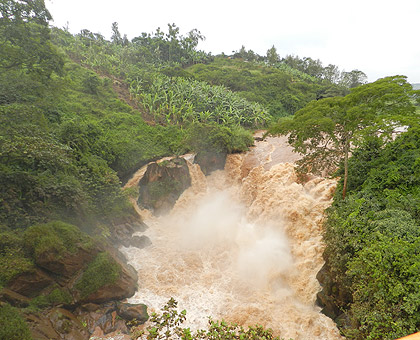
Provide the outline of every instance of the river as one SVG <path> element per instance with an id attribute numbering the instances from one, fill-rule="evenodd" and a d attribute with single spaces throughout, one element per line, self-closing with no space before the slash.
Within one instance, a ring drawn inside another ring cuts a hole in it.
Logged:
<path id="1" fill-rule="evenodd" d="M 228 155 L 225 168 L 205 177 L 197 165 L 188 163 L 193 185 L 183 193 L 170 213 L 164 216 L 156 217 L 146 210 L 138 210 L 149 229 L 143 234 L 150 238 L 153 244 L 145 249 L 121 248 L 139 275 L 139 290 L 128 302 L 143 303 L 149 306 L 149 311 L 159 310 L 171 297 L 178 301 L 179 309 L 187 309 L 187 320 L 184 327 L 205 328 L 210 317 L 246 325 L 259 324 L 273 329 L 274 333 L 286 339 L 342 339 L 333 321 L 320 313 L 320 308 L 315 305 L 316 293 L 321 289 L 315 276 L 323 264 L 322 222 L 324 217 L 323 212 L 330 204 L 336 183 L 333 179 L 313 178 L 304 184 L 298 183 L 293 164 L 298 158 L 287 144 L 284 137 L 271 137 L 259 142 L 248 153 Z M 132 185 L 141 177 L 142 169 L 137 175 L 137 179 Z"/>

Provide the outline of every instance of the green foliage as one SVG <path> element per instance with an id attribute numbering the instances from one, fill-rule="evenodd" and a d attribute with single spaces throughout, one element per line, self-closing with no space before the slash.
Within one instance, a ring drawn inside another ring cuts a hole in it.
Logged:
<path id="1" fill-rule="evenodd" d="M 150 200 L 152 204 L 156 203 L 157 201 L 163 197 L 167 196 L 169 194 L 182 192 L 181 187 L 182 189 L 182 184 L 179 182 L 171 178 L 165 178 L 164 180 L 152 182 L 148 184 L 147 188 L 150 196 Z"/>
<path id="2" fill-rule="evenodd" d="M 182 328 L 181 324 L 185 321 L 187 312 L 185 310 L 178 312 L 177 307 L 177 303 L 172 297 L 163 308 L 160 314 L 154 313 L 151 315 L 150 322 L 153 324 L 149 326 L 145 330 L 139 327 L 133 327 L 131 330 L 132 339 L 171 339 L 196 340 L 201 339 L 205 340 L 230 339 L 253 340 L 257 339 L 274 340 L 280 340 L 279 337 L 274 337 L 272 329 L 265 329 L 261 326 L 257 325 L 246 329 L 236 324 L 229 324 L 224 321 L 217 321 L 209 320 L 209 324 L 207 329 L 200 329 L 193 333 L 189 328 Z"/>
<path id="3" fill-rule="evenodd" d="M 130 83 L 130 92 L 135 99 L 139 101 L 145 110 L 153 117 L 156 122 L 170 124 L 186 123 L 196 121 L 204 123 L 213 122 L 224 125 L 232 125 L 234 124 L 246 126 L 262 126 L 268 121 L 269 117 L 266 111 L 261 105 L 249 102 L 245 99 L 230 91 L 223 86 L 212 86 L 207 83 L 184 78 L 171 78 L 157 73 L 150 82 L 144 79 L 138 78 Z"/>
<path id="4" fill-rule="evenodd" d="M 73 298 L 71 294 L 66 290 L 57 287 L 52 290 L 49 294 L 43 295 L 39 295 L 33 298 L 29 303 L 29 306 L 25 309 L 30 312 L 35 313 L 52 306 L 61 305 L 59 304 L 69 305 L 73 302 Z"/>
<path id="5" fill-rule="evenodd" d="M 349 161 L 349 172 L 354 179 L 344 202 L 337 194 L 332 207 L 328 211 L 325 239 L 327 246 L 324 254 L 331 269 L 332 279 L 342 287 L 341 295 L 335 297 L 337 305 L 345 310 L 352 321 L 352 327 L 343 330 L 347 337 L 354 339 L 394 339 L 414 332 L 420 328 L 420 303 L 418 288 L 420 280 L 420 216 L 419 212 L 420 192 L 420 174 L 418 167 L 420 156 L 420 131 L 418 127 L 414 127 L 399 136 L 394 141 L 384 145 L 374 138 L 356 151 Z M 346 301 L 340 299 L 344 290 L 353 298 Z"/>
<path id="6" fill-rule="evenodd" d="M 33 340 L 27 324 L 17 309 L 13 307 L 8 304 L 0 305 L 0 340 Z"/>
<path id="7" fill-rule="evenodd" d="M 344 173 L 343 198 L 346 194 L 348 178 L 348 157 L 353 150 L 374 136 L 379 137 L 386 141 L 390 139 L 394 128 L 398 123 L 403 124 L 410 121 L 416 112 L 411 100 L 413 91 L 411 86 L 402 75 L 380 79 L 373 83 L 360 86 L 351 90 L 351 93 L 344 97 L 334 97 L 311 102 L 304 108 L 298 111 L 291 120 L 282 120 L 270 129 L 270 133 L 289 134 L 289 143 L 293 146 L 294 150 L 304 156 L 299 162 L 300 171 L 318 173 L 330 173 L 337 168 L 340 162 L 344 162 Z"/>
<path id="8" fill-rule="evenodd" d="M 105 252 L 100 252 L 93 261 L 89 263 L 87 268 L 83 273 L 80 279 L 76 282 L 75 287 L 80 293 L 82 299 L 87 297 L 91 294 L 95 292 L 102 287 L 107 285 L 111 285 L 116 282 L 119 278 L 121 274 L 121 268 L 109 254 Z"/>
<path id="9" fill-rule="evenodd" d="M 187 142 L 195 152 L 206 151 L 220 153 L 226 153 L 243 152 L 247 150 L 249 146 L 253 145 L 254 141 L 251 133 L 238 126 L 230 128 L 213 123 L 209 124 L 193 123 L 186 129 Z"/>
<path id="10" fill-rule="evenodd" d="M 267 65 L 264 63 L 246 62 L 236 59 L 230 59 L 223 57 L 217 57 L 214 61 L 206 65 L 202 64 L 197 64 L 186 69 L 198 79 L 214 85 L 223 85 L 250 101 L 255 101 L 266 107 L 271 115 L 277 117 L 290 115 L 302 108 L 309 102 L 320 97 L 325 92 L 327 87 L 339 87 L 329 82 L 323 83 L 319 80 L 293 68 L 284 63 L 278 63 Z"/>
<path id="11" fill-rule="evenodd" d="M 19 274 L 24 272 L 31 271 L 34 267 L 33 261 L 26 253 L 23 240 L 21 234 L 15 231 L 7 230 L 7 229 L 0 232 L 0 287 L 5 285 L 13 278 Z"/>
<path id="12" fill-rule="evenodd" d="M 45 224 L 30 226 L 24 233 L 24 239 L 25 249 L 29 251 L 34 256 L 35 260 L 40 256 L 46 252 L 55 254 L 55 257 L 60 258 L 68 252 L 71 253 L 75 253 L 80 246 L 86 249 L 86 250 L 92 247 L 93 243 L 92 239 L 88 236 L 80 231 L 80 229 L 73 225 L 67 224 L 60 221 L 56 221 Z"/>
<path id="13" fill-rule="evenodd" d="M 18 69 L 20 68 L 38 77 L 42 80 L 49 78 L 52 72 L 60 73 L 63 65 L 63 60 L 50 41 L 50 31 L 48 27 L 48 22 L 51 18 L 50 14 L 46 8 L 43 0 L 23 1 L 3 0 L 0 7 L 1 18 L 0 19 L 0 44 L 2 47 L 0 51 L 0 70 Z"/>

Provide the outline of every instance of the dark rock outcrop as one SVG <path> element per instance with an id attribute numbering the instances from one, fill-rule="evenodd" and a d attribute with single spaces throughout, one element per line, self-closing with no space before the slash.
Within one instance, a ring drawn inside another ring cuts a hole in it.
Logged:
<path id="1" fill-rule="evenodd" d="M 171 160 L 158 163 L 153 163 L 149 164 L 145 173 L 139 184 L 139 195 L 138 202 L 139 206 L 152 210 L 156 216 L 166 213 L 172 208 L 179 197 L 191 184 L 191 178 L 186 160 L 182 158 L 176 158 Z"/>
<path id="2" fill-rule="evenodd" d="M 352 296 L 348 290 L 333 279 L 327 260 L 323 266 L 317 274 L 316 278 L 320 282 L 322 289 L 317 295 L 316 304 L 322 308 L 321 312 L 332 319 L 336 322 L 347 322 L 348 318 L 345 313 L 346 307 L 352 300 Z"/>
<path id="3" fill-rule="evenodd" d="M 9 303 L 10 305 L 23 308 L 28 306 L 30 301 L 30 299 L 29 298 L 9 289 L 5 288 L 4 289 L 0 291 L 0 301 L 3 301 Z"/>
<path id="4" fill-rule="evenodd" d="M 206 151 L 202 151 L 197 153 L 194 159 L 194 163 L 199 164 L 202 171 L 205 175 L 209 175 L 212 172 L 216 170 L 220 170 L 224 169 L 226 161 L 227 154 L 225 153 Z"/>
<path id="5" fill-rule="evenodd" d="M 151 245 L 152 243 L 150 239 L 146 236 L 142 235 L 143 236 L 134 236 L 130 239 L 129 246 L 138 247 L 136 248 L 142 249 L 147 247 Z"/>
<path id="6" fill-rule="evenodd" d="M 148 227 L 146 224 L 140 221 L 131 221 L 133 222 L 128 222 L 116 225 L 111 228 L 111 238 L 115 246 L 123 245 L 121 246 L 128 247 L 132 246 L 134 247 L 143 248 L 151 244 L 151 241 L 145 236 L 133 236 L 134 233 L 146 231 Z M 141 238 L 141 240 L 138 239 Z"/>

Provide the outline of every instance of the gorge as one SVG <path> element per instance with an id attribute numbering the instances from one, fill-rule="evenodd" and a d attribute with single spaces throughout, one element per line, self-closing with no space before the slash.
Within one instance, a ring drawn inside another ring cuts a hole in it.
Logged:
<path id="1" fill-rule="evenodd" d="M 149 227 L 142 235 L 149 237 L 153 244 L 143 249 L 121 247 L 122 251 L 138 272 L 139 280 L 139 290 L 128 302 L 147 304 L 150 311 L 157 311 L 171 296 L 178 301 L 180 307 L 187 309 L 187 326 L 193 329 L 205 327 L 209 317 L 247 325 L 259 324 L 273 329 L 275 334 L 287 339 L 341 339 L 334 322 L 320 312 L 320 308 L 315 306 L 316 293 L 321 289 L 315 276 L 323 264 L 322 222 L 324 209 L 329 206 L 336 184 L 335 180 L 314 177 L 301 184 L 297 179 L 293 163 L 298 157 L 286 143 L 284 137 L 271 137 L 256 142 L 256 146 L 246 153 L 228 155 L 224 170 L 218 170 L 205 177 L 197 164 L 192 164 L 192 157 L 187 157 L 192 186 L 182 193 L 172 210 L 166 215 L 155 216 L 148 209 L 138 209 L 144 221 Z M 143 167 L 128 185 L 135 186 L 145 171 Z"/>

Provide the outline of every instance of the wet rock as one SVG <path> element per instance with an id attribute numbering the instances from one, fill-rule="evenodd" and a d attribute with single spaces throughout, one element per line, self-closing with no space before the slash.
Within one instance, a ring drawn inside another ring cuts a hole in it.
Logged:
<path id="1" fill-rule="evenodd" d="M 147 306 L 143 304 L 136 304 L 123 303 L 119 304 L 117 312 L 119 316 L 123 319 L 127 321 L 136 321 L 136 323 L 141 324 L 145 323 L 148 320 L 149 316 L 147 312 Z"/>
<path id="2" fill-rule="evenodd" d="M 37 265 L 53 273 L 62 277 L 60 281 L 68 281 L 72 276 L 83 268 L 86 264 L 90 262 L 99 251 L 98 248 L 85 249 L 82 245 L 78 245 L 75 251 L 71 253 L 67 252 L 59 256 L 52 251 L 46 251 L 42 253 L 37 256 L 36 261 Z"/>
<path id="3" fill-rule="evenodd" d="M 322 313 L 332 319 L 336 319 L 337 317 L 341 312 L 335 304 L 333 299 L 322 290 L 322 291 L 317 293 L 316 304 L 322 308 L 321 313 Z"/>
<path id="4" fill-rule="evenodd" d="M 6 288 L 3 288 L 0 293 L 0 301 L 4 301 L 7 302 L 13 306 L 18 307 L 27 307 L 29 304 L 30 299 L 18 293 Z"/>
<path id="5" fill-rule="evenodd" d="M 194 159 L 194 163 L 199 164 L 200 167 L 202 171 L 205 175 L 209 175 L 212 172 L 216 170 L 223 170 L 226 162 L 226 157 L 227 157 L 226 153 L 222 153 L 206 151 L 206 152 L 198 152 Z"/>
<path id="6" fill-rule="evenodd" d="M 146 248 L 152 244 L 151 240 L 146 236 L 142 235 L 143 236 L 134 236 L 130 239 L 129 244 L 130 246 L 139 248 L 140 249 Z"/>
<path id="7" fill-rule="evenodd" d="M 36 268 L 28 272 L 25 272 L 19 275 L 12 280 L 8 283 L 7 288 L 17 293 L 27 297 L 33 297 L 37 295 L 45 288 L 54 283 L 53 277 L 48 276 L 45 272 L 38 268 Z"/>
<path id="8" fill-rule="evenodd" d="M 25 317 L 27 322 L 30 329 L 31 334 L 34 339 L 40 340 L 61 339 L 61 337 L 57 331 L 53 327 L 50 321 L 45 316 L 41 315 L 27 314 Z"/>
<path id="9" fill-rule="evenodd" d="M 346 308 L 352 301 L 352 297 L 350 292 L 342 285 L 334 281 L 332 277 L 330 272 L 330 268 L 327 260 L 316 276 L 322 287 L 322 289 L 317 295 L 316 304 L 322 308 L 321 312 L 332 319 L 335 320 L 341 316 Z"/>
<path id="10" fill-rule="evenodd" d="M 122 245 L 126 247 L 133 246 L 135 246 L 131 244 L 132 235 L 136 232 L 143 232 L 147 230 L 148 226 L 144 223 L 140 221 L 136 221 L 134 222 L 126 223 L 115 226 L 111 229 L 111 233 L 112 241 L 118 245 Z"/>
<path id="11" fill-rule="evenodd" d="M 100 317 L 96 324 L 97 328 L 99 326 L 103 333 L 103 334 L 107 334 L 112 332 L 116 330 L 116 313 L 114 310 L 114 312 L 103 315 Z"/>
<path id="12" fill-rule="evenodd" d="M 172 208 L 179 197 L 191 184 L 191 178 L 186 160 L 182 158 L 176 158 L 171 160 L 158 163 L 153 163 L 149 164 L 145 173 L 139 183 L 139 196 L 138 203 L 141 207 L 152 210 L 155 215 L 160 215 L 166 213 Z"/>

